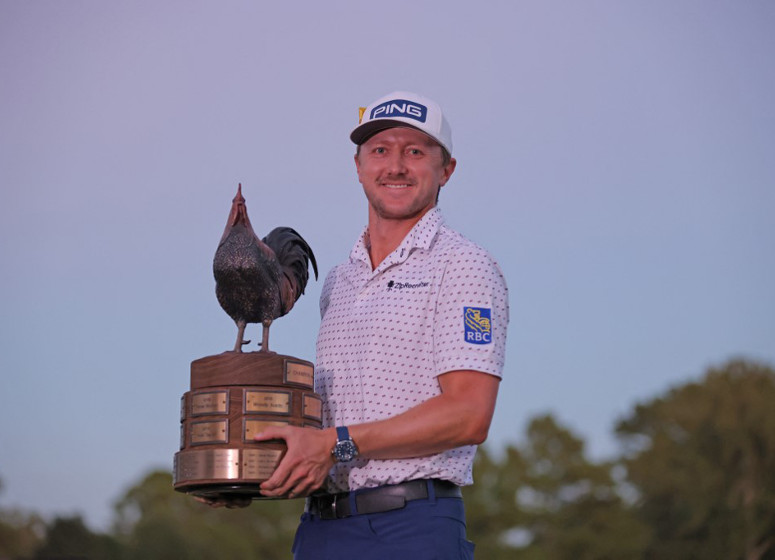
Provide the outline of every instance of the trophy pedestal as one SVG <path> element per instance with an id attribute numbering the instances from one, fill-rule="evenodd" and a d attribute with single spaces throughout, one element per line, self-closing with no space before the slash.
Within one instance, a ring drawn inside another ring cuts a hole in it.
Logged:
<path id="1" fill-rule="evenodd" d="M 181 450 L 175 454 L 173 481 L 175 490 L 213 499 L 235 497 L 263 498 L 258 485 L 270 477 L 287 450 L 283 440 L 256 442 L 252 438 L 269 426 L 290 426 L 322 428 L 322 400 L 314 391 L 314 366 L 310 362 L 270 352 L 228 352 L 195 360 L 191 364 L 191 389 L 181 397 Z"/>

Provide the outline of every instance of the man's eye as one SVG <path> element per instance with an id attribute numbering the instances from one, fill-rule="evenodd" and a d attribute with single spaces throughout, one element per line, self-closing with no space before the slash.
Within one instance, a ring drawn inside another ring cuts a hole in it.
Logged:
<path id="1" fill-rule="evenodd" d="M 416 148 L 413 148 L 409 150 L 409 153 L 412 155 L 421 155 L 422 151 Z"/>
<path id="2" fill-rule="evenodd" d="M 382 147 L 378 147 L 374 149 L 374 153 L 381 154 L 385 153 L 385 148 Z"/>

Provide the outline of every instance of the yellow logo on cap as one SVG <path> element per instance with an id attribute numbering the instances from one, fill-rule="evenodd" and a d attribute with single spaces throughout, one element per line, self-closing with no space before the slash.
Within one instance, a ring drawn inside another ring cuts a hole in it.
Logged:
<path id="1" fill-rule="evenodd" d="M 363 116 L 366 110 L 366 107 L 359 107 L 359 124 L 361 124 Z"/>

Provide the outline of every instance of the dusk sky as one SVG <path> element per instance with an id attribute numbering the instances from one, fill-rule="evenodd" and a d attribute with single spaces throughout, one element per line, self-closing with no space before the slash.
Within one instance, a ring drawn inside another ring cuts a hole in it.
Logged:
<path id="1" fill-rule="evenodd" d="M 737 356 L 775 365 L 775 3 L 768 1 L 431 1 L 355 2 L 0 0 L 0 482 L 0 507 L 58 515 L 82 514 L 93 528 L 107 528 L 115 500 L 153 468 L 170 469 L 179 444 L 179 397 L 188 390 L 190 361 L 231 349 L 237 329 L 215 300 L 212 259 L 239 182 L 253 223 L 260 236 L 280 225 L 295 227 L 314 248 L 322 276 L 346 257 L 367 219 L 365 198 L 357 181 L 349 132 L 357 124 L 358 108 L 393 90 L 416 91 L 441 103 L 452 126 L 458 168 L 440 196 L 446 223 L 488 249 L 502 266 L 510 289 L 511 321 L 505 372 L 489 442 L 492 451 L 519 441 L 530 417 L 549 411 L 587 442 L 590 458 L 605 458 L 619 451 L 612 426 L 638 402 L 648 400 Z M 313 360 L 322 277 L 272 329 L 273 348 L 282 353 Z M 247 338 L 260 339 L 260 328 L 252 324 Z"/>

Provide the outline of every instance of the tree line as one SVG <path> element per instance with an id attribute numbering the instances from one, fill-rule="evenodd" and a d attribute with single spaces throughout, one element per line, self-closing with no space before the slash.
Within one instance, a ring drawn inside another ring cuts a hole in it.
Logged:
<path id="1" fill-rule="evenodd" d="M 769 366 L 745 360 L 734 360 L 709 370 L 699 379 L 669 389 L 657 397 L 638 404 L 614 426 L 621 448 L 618 457 L 598 462 L 587 457 L 584 440 L 550 414 L 531 418 L 520 441 L 494 454 L 486 446 L 479 450 L 474 467 L 475 484 L 464 489 L 469 536 L 477 545 L 476 556 L 484 560 L 724 559 L 775 560 L 775 371 Z M 39 515 L 0 508 L 0 559 L 27 559 L 151 560 L 158 559 L 288 559 L 303 500 L 257 501 L 243 510 L 212 509 L 172 490 L 171 473 L 157 470 L 141 478 L 115 505 L 113 526 L 104 534 L 90 530 L 80 517 L 58 517 L 46 523 Z"/>

